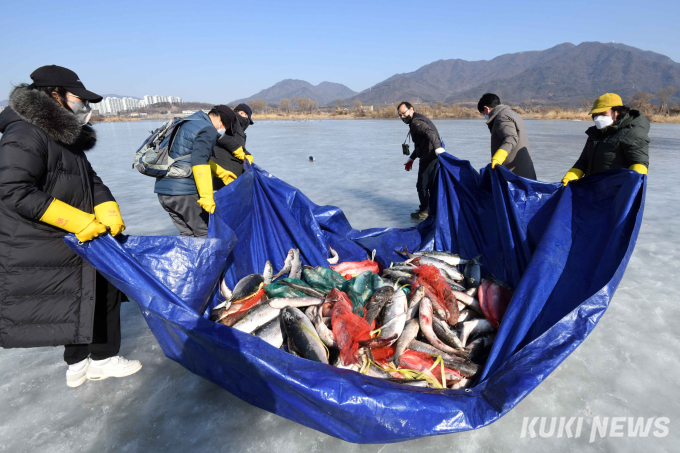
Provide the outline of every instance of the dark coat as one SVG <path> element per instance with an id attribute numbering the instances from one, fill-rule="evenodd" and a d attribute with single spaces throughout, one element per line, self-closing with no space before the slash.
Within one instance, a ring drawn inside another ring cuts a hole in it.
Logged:
<path id="1" fill-rule="evenodd" d="M 236 116 L 237 120 L 232 123 L 229 129 L 222 136 L 218 138 L 213 149 L 210 159 L 219 165 L 225 170 L 232 172 L 236 176 L 242 175 L 243 170 L 243 161 L 232 154 L 241 147 L 245 154 L 249 154 L 245 149 L 246 139 L 246 135 L 243 129 L 241 120 L 248 122 L 247 118 L 243 118 L 237 112 Z"/>
<path id="2" fill-rule="evenodd" d="M 0 201 L 0 347 L 31 347 L 90 343 L 92 339 L 96 271 L 70 250 L 63 241 L 66 231 L 39 221 L 54 198 L 88 213 L 94 213 L 94 206 L 115 199 L 93 170 L 84 152 L 95 146 L 96 132 L 89 126 L 81 126 L 75 116 L 61 107 L 46 94 L 20 86 L 11 93 L 9 106 L 0 113 Z"/>
<path id="3" fill-rule="evenodd" d="M 586 131 L 588 138 L 580 157 L 573 167 L 583 171 L 585 176 L 617 168 L 628 168 L 636 163 L 649 167 L 649 137 L 650 123 L 638 110 L 632 110 L 613 125 L 600 130 L 593 126 Z"/>
<path id="4" fill-rule="evenodd" d="M 432 161 L 437 158 L 435 150 L 442 147 L 441 139 L 436 127 L 430 119 L 419 113 L 414 113 L 413 117 L 409 125 L 410 134 L 414 144 L 414 150 L 411 154 L 410 159 L 414 160 L 420 157 L 420 165 L 424 167 Z"/>
<path id="5" fill-rule="evenodd" d="M 497 106 L 493 109 L 492 114 L 487 122 L 491 135 L 491 157 L 500 149 L 504 150 L 509 154 L 502 165 L 509 169 L 512 173 L 526 178 L 537 179 L 535 170 L 529 148 L 529 144 L 525 124 L 521 117 L 508 106 L 502 104 Z"/>

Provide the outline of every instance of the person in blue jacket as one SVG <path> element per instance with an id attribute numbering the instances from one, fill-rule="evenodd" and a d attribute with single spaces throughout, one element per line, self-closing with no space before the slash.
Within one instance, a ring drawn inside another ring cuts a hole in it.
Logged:
<path id="1" fill-rule="evenodd" d="M 218 114 L 209 115 L 202 111 L 198 111 L 187 118 L 186 122 L 182 124 L 177 132 L 169 155 L 174 158 L 191 155 L 192 174 L 185 178 L 174 178 L 158 177 L 155 184 L 155 190 L 161 205 L 168 213 L 182 236 L 201 237 L 207 237 L 209 214 L 214 212 L 215 208 L 212 179 L 209 161 L 211 153 L 220 134 L 224 133 L 224 127 Z"/>

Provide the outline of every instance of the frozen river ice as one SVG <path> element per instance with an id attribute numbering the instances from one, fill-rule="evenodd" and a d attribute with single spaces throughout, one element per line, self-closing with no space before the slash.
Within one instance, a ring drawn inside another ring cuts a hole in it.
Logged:
<path id="1" fill-rule="evenodd" d="M 678 451 L 680 404 L 680 369 L 677 352 L 680 348 L 679 265 L 680 213 L 677 154 L 680 149 L 680 125 L 652 124 L 651 165 L 643 224 L 634 254 L 609 309 L 589 338 L 513 410 L 492 425 L 475 431 L 427 438 L 386 446 L 349 444 L 251 406 L 165 357 L 134 302 L 122 305 L 122 355 L 142 360 L 144 368 L 133 377 L 88 383 L 76 389 L 66 388 L 61 348 L 0 350 L 0 452 L 203 451 L 274 451 L 278 452 L 479 451 Z M 248 130 L 248 147 L 260 166 L 303 191 L 313 202 L 341 207 L 355 228 L 413 226 L 408 214 L 417 207 L 416 172 L 404 173 L 401 146 L 408 128 L 397 120 L 333 121 L 260 121 Z M 90 162 L 118 199 L 129 234 L 152 235 L 178 234 L 153 192 L 153 180 L 129 168 L 134 151 L 158 121 L 97 124 L 100 145 L 89 153 Z M 539 180 L 557 182 L 578 158 L 589 123 L 572 121 L 526 121 Z M 451 154 L 471 161 L 476 169 L 490 162 L 489 131 L 481 120 L 436 120 L 436 124 Z M 625 424 L 622 437 L 589 440 L 593 417 L 668 417 L 668 436 L 658 437 L 630 438 Z M 524 417 L 584 417 L 583 432 L 579 438 L 521 438 Z"/>

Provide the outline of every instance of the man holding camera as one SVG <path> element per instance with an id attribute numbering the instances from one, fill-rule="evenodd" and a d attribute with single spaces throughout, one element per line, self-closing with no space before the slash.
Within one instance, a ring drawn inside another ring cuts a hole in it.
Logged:
<path id="1" fill-rule="evenodd" d="M 411 214 L 411 219 L 424 220 L 428 215 L 429 199 L 439 161 L 438 156 L 445 151 L 444 145 L 436 128 L 430 119 L 423 115 L 415 112 L 413 106 L 409 103 L 404 101 L 399 104 L 398 111 L 399 116 L 404 123 L 409 125 L 409 134 L 414 144 L 414 150 L 405 166 L 405 171 L 410 171 L 416 158 L 420 158 L 418 173 L 417 188 L 420 205 L 418 210 Z M 408 154 L 408 144 L 403 145 L 404 154 Z"/>

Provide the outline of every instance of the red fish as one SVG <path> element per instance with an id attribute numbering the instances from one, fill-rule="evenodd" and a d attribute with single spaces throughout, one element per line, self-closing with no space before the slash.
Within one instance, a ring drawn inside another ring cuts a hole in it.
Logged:
<path id="1" fill-rule="evenodd" d="M 375 261 L 369 260 L 365 260 L 360 262 L 345 262 L 330 266 L 331 269 L 339 273 L 346 279 L 348 275 L 352 278 L 366 271 L 371 271 L 379 275 L 379 269 L 378 265 Z"/>
<path id="2" fill-rule="evenodd" d="M 512 297 L 512 293 L 507 289 L 493 282 L 483 282 L 480 286 L 478 293 L 479 302 L 486 318 L 494 327 L 498 328 Z"/>

